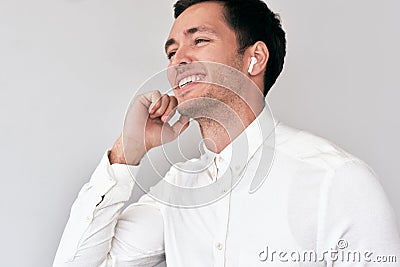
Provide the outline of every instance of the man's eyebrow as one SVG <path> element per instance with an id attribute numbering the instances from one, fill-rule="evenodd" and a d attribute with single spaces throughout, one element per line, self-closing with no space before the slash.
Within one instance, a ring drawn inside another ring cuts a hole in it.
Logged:
<path id="1" fill-rule="evenodd" d="M 177 43 L 176 42 L 172 37 L 171 39 L 167 40 L 165 44 L 165 52 L 167 53 L 168 48 L 172 45 Z"/>
<path id="2" fill-rule="evenodd" d="M 187 35 L 193 34 L 197 32 L 203 32 L 211 34 L 216 35 L 216 33 L 212 28 L 202 25 L 203 26 L 194 27 L 189 29 L 185 31 L 185 34 L 189 34 Z"/>
<path id="3" fill-rule="evenodd" d="M 199 26 L 191 28 L 185 31 L 185 35 L 192 35 L 198 32 L 202 33 L 206 33 L 214 35 L 216 35 L 216 33 L 212 28 L 202 25 L 203 26 Z M 170 45 L 176 44 L 176 41 L 172 38 L 166 41 L 164 48 L 166 53 Z"/>

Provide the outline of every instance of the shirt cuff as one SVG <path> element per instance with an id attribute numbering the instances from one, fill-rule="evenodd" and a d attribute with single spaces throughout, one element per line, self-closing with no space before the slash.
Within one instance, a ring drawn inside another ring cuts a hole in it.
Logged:
<path id="1" fill-rule="evenodd" d="M 140 169 L 140 165 L 135 166 L 131 165 L 119 164 L 110 164 L 109 157 L 108 157 L 110 150 L 107 150 L 104 154 L 98 166 L 92 175 L 89 183 L 91 187 L 95 187 L 97 192 L 107 193 L 113 186 L 117 184 L 128 189 L 128 190 L 132 190 L 134 183 L 134 178 Z"/>

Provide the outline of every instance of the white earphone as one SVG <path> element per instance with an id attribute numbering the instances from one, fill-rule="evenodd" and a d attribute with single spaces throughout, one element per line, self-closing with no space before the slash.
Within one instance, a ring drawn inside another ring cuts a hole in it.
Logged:
<path id="1" fill-rule="evenodd" d="M 251 74 L 254 66 L 257 62 L 257 59 L 255 57 L 251 57 L 251 62 L 248 69 L 248 73 Z"/>

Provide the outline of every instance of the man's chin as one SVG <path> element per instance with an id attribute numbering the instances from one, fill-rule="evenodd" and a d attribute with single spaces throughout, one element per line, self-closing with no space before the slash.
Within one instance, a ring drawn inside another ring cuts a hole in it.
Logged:
<path id="1" fill-rule="evenodd" d="M 212 118 L 220 107 L 221 103 L 217 100 L 212 98 L 203 96 L 204 97 L 199 97 L 188 99 L 178 99 L 177 111 L 182 115 L 195 119 L 195 118 L 204 117 Z"/>
<path id="2" fill-rule="evenodd" d="M 195 102 L 197 101 L 189 100 L 183 100 L 179 101 L 178 99 L 178 103 L 177 110 L 181 115 L 191 118 L 195 118 L 198 117 L 199 111 L 197 106 Z"/>

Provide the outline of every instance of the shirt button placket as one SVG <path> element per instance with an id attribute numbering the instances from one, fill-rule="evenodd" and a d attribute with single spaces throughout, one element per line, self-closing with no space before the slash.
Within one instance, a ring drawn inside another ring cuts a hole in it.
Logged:
<path id="1" fill-rule="evenodd" d="M 216 229 L 216 233 L 213 246 L 214 262 L 214 266 L 223 267 L 225 266 L 225 256 L 227 243 L 226 236 L 227 230 L 229 222 L 230 196 L 228 195 L 216 202 L 218 217 L 218 223 Z M 232 180 L 231 173 L 226 173 L 224 179 L 228 179 L 224 183 L 224 184 L 220 190 L 223 192 L 225 191 L 229 191 L 229 187 L 232 183 L 231 178 Z"/>
<path id="2" fill-rule="evenodd" d="M 225 266 L 225 257 L 224 246 L 222 242 L 217 241 L 214 245 L 214 255 L 215 259 L 214 266 L 217 267 L 221 267 Z"/>

